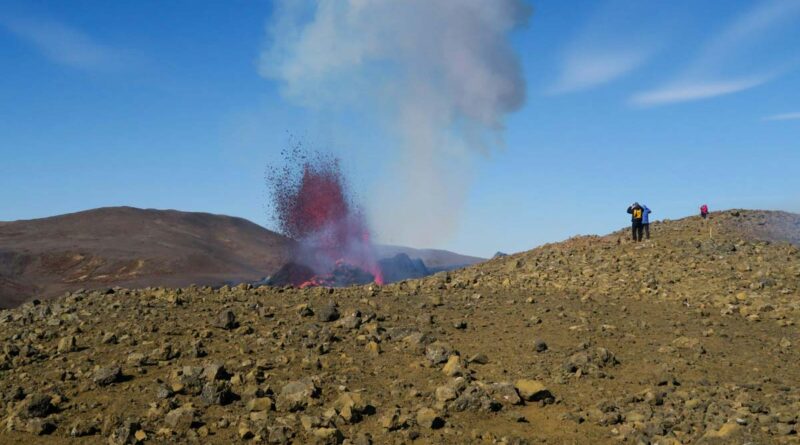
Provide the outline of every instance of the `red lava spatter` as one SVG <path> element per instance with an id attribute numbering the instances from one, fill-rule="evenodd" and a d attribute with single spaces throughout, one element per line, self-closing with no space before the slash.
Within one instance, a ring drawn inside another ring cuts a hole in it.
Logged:
<path id="1" fill-rule="evenodd" d="M 280 231 L 285 235 L 298 241 L 300 245 L 295 260 L 312 268 L 317 275 L 309 280 L 293 284 L 300 287 L 319 286 L 337 286 L 360 283 L 348 282 L 350 268 L 355 268 L 371 274 L 375 283 L 382 284 L 383 278 L 372 248 L 369 229 L 363 214 L 353 202 L 348 192 L 338 159 L 318 153 L 308 153 L 297 147 L 283 153 L 286 164 L 281 168 L 268 171 L 267 181 L 272 191 L 274 212 Z"/>

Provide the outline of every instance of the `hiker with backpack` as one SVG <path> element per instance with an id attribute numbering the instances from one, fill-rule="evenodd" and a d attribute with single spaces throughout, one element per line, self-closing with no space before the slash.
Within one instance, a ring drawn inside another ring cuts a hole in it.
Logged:
<path id="1" fill-rule="evenodd" d="M 649 215 L 652 211 L 644 204 L 640 204 L 643 210 L 642 223 L 644 230 L 645 238 L 649 240 L 650 238 L 650 230 Z"/>
<path id="2" fill-rule="evenodd" d="M 707 219 L 709 212 L 708 207 L 706 204 L 702 204 L 700 208 L 700 215 L 703 219 Z"/>
<path id="3" fill-rule="evenodd" d="M 632 238 L 634 242 L 638 242 L 642 241 L 643 229 L 644 208 L 637 202 L 635 202 L 630 206 L 628 208 L 626 213 L 631 214 L 632 230 Z"/>

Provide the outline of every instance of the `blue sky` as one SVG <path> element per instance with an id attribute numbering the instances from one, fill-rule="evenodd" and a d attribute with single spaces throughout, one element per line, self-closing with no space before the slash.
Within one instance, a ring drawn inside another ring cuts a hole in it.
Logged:
<path id="1" fill-rule="evenodd" d="M 692 215 L 702 202 L 714 209 L 737 207 L 800 210 L 800 0 L 670 2 L 612 1 L 545 1 L 533 2 L 534 11 L 526 26 L 508 35 L 523 69 L 527 95 L 523 108 L 504 116 L 503 143 L 482 154 L 470 154 L 469 180 L 459 182 L 464 202 L 458 207 L 458 225 L 427 245 L 487 256 L 497 251 L 518 251 L 578 234 L 605 233 L 627 224 L 626 206 L 635 200 L 649 204 L 656 219 Z M 260 74 L 261 55 L 271 44 L 266 28 L 272 19 L 273 3 L 245 1 L 216 2 L 176 1 L 111 2 L 75 1 L 0 2 L 0 220 L 29 219 L 102 206 L 125 205 L 231 214 L 269 226 L 264 175 L 266 165 L 277 161 L 291 134 L 341 157 L 355 192 L 370 206 L 375 189 L 385 183 L 397 154 L 391 133 L 364 110 L 330 112 L 289 100 L 283 83 Z M 378 229 L 379 240 L 414 245 L 414 241 Z M 403 211 L 396 220 L 425 217 Z"/>

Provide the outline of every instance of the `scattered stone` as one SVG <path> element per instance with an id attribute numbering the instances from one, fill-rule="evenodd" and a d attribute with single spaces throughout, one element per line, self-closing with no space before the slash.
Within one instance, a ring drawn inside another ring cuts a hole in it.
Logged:
<path id="1" fill-rule="evenodd" d="M 121 381 L 123 376 L 121 367 L 117 366 L 107 367 L 98 369 L 95 373 L 93 379 L 94 383 L 100 386 L 107 386 Z"/>
<path id="2" fill-rule="evenodd" d="M 395 407 L 393 408 L 389 408 L 383 416 L 381 416 L 379 423 L 385 429 L 389 431 L 394 431 L 402 428 L 406 426 L 401 416 L 400 408 Z"/>
<path id="3" fill-rule="evenodd" d="M 180 434 L 186 433 L 189 429 L 190 430 L 195 422 L 196 409 L 190 404 L 169 411 L 166 415 L 164 419 L 165 422 L 171 429 Z"/>
<path id="4" fill-rule="evenodd" d="M 443 427 L 445 422 L 444 421 L 437 412 L 432 409 L 428 408 L 422 408 L 417 412 L 416 416 L 416 420 L 418 425 L 424 428 L 433 429 L 438 429 Z"/>
<path id="5" fill-rule="evenodd" d="M 381 353 L 381 349 L 379 344 L 375 341 L 371 341 L 367 343 L 366 347 L 366 351 L 371 355 L 378 355 Z"/>
<path id="6" fill-rule="evenodd" d="M 465 374 L 465 369 L 460 357 L 457 355 L 451 355 L 448 359 L 442 370 L 443 373 L 449 377 L 460 376 Z"/>
<path id="7" fill-rule="evenodd" d="M 55 408 L 52 403 L 52 397 L 44 394 L 32 394 L 30 397 L 25 408 L 24 413 L 27 417 L 36 418 L 41 418 L 46 416 L 55 411 Z"/>
<path id="8" fill-rule="evenodd" d="M 703 438 L 708 440 L 721 439 L 725 441 L 729 440 L 740 433 L 742 429 L 742 427 L 735 423 L 726 423 L 717 430 L 711 430 L 705 433 Z"/>
<path id="9" fill-rule="evenodd" d="M 103 337 L 102 338 L 101 343 L 106 344 L 117 344 L 118 342 L 117 336 L 114 333 L 110 332 L 109 333 L 105 333 Z"/>
<path id="10" fill-rule="evenodd" d="M 207 380 L 211 381 L 216 380 L 226 380 L 230 379 L 230 376 L 222 363 L 208 363 L 203 369 L 202 377 Z"/>
<path id="11" fill-rule="evenodd" d="M 150 364 L 150 362 L 146 356 L 142 353 L 137 352 L 135 353 L 130 353 L 126 359 L 126 363 L 131 366 L 136 367 L 145 366 Z"/>
<path id="12" fill-rule="evenodd" d="M 58 353 L 63 354 L 73 352 L 78 350 L 77 343 L 75 336 L 66 336 L 61 339 L 58 344 L 57 351 Z"/>
<path id="13" fill-rule="evenodd" d="M 332 322 L 337 320 L 340 315 L 337 306 L 331 302 L 325 305 L 324 305 L 316 311 L 318 320 L 322 322 Z"/>
<path id="14" fill-rule="evenodd" d="M 452 347 L 448 344 L 443 342 L 438 341 L 428 345 L 426 348 L 426 356 L 430 363 L 435 365 L 445 363 L 454 352 Z"/>
<path id="15" fill-rule="evenodd" d="M 488 364 L 489 360 L 488 356 L 482 353 L 478 353 L 469 358 L 468 361 L 469 363 L 482 364 L 480 365 Z"/>
<path id="16" fill-rule="evenodd" d="M 227 330 L 231 330 L 237 327 L 238 325 L 235 314 L 232 310 L 224 310 L 217 315 L 213 322 L 213 326 L 218 328 Z"/>
<path id="17" fill-rule="evenodd" d="M 458 395 L 458 392 L 455 386 L 451 385 L 444 385 L 436 388 L 435 393 L 436 400 L 440 402 L 448 402 L 456 399 Z"/>
<path id="18" fill-rule="evenodd" d="M 254 398 L 248 401 L 246 405 L 246 409 L 248 412 L 259 411 L 270 411 L 274 408 L 274 404 L 272 400 L 268 397 L 257 397 L 259 398 Z"/>
<path id="19" fill-rule="evenodd" d="M 231 384 L 226 381 L 211 381 L 204 385 L 201 395 L 201 399 L 208 405 L 226 405 L 235 400 L 235 396 L 231 389 Z"/>
<path id="20" fill-rule="evenodd" d="M 375 408 L 365 401 L 361 394 L 352 392 L 345 392 L 338 397 L 334 404 L 334 406 L 340 415 L 347 423 L 357 423 L 366 415 L 374 414 Z"/>
<path id="21" fill-rule="evenodd" d="M 517 391 L 514 385 L 508 382 L 503 382 L 499 383 L 494 383 L 488 386 L 490 393 L 495 400 L 505 405 L 518 405 L 522 403 L 522 400 Z"/>
<path id="22" fill-rule="evenodd" d="M 36 435 L 48 435 L 56 430 L 57 426 L 53 421 L 45 419 L 37 418 L 33 418 L 28 421 L 26 425 L 26 431 L 31 434 Z"/>
<path id="23" fill-rule="evenodd" d="M 552 394 L 542 382 L 535 380 L 525 379 L 521 379 L 516 381 L 514 385 L 522 399 L 526 401 L 541 401 L 545 403 L 551 403 L 555 400 Z"/>
<path id="24" fill-rule="evenodd" d="M 249 440 L 255 436 L 253 429 L 249 422 L 243 421 L 239 423 L 237 430 L 238 437 L 242 440 Z"/>
<path id="25" fill-rule="evenodd" d="M 449 404 L 451 409 L 458 412 L 465 411 L 474 411 L 487 413 L 497 411 L 502 408 L 502 404 L 496 400 L 492 399 L 482 387 L 476 384 L 471 384 L 463 389 L 455 400 Z"/>
<path id="26" fill-rule="evenodd" d="M 303 410 L 308 406 L 309 399 L 318 397 L 319 393 L 319 389 L 313 381 L 308 379 L 300 381 L 294 381 L 287 384 L 282 388 L 280 393 L 277 398 L 276 405 L 278 410 L 291 412 Z"/>
<path id="27" fill-rule="evenodd" d="M 335 427 L 330 427 L 326 428 L 317 428 L 313 430 L 312 434 L 316 442 L 321 444 L 332 445 L 340 444 L 343 442 L 344 438 L 343 434 Z"/>
<path id="28" fill-rule="evenodd" d="M 140 431 L 140 426 L 138 422 L 129 419 L 125 421 L 113 431 L 108 441 L 109 445 L 126 445 L 140 442 L 141 440 L 136 438 L 136 433 Z"/>
<path id="29" fill-rule="evenodd" d="M 100 429 L 96 423 L 91 421 L 79 420 L 73 424 L 69 431 L 70 436 L 75 437 L 82 437 L 91 436 L 99 433 Z"/>

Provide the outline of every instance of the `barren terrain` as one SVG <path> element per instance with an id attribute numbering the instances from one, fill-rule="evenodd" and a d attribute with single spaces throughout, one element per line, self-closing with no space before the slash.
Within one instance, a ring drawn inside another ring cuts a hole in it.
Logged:
<path id="1" fill-rule="evenodd" d="M 75 293 L 56 299 L 0 312 L 1 443 L 350 443 L 354 444 L 553 443 L 599 444 L 606 443 L 798 443 L 800 361 L 800 251 L 793 244 L 800 229 L 799 215 L 741 210 L 715 213 L 708 223 L 695 217 L 652 224 L 653 240 L 638 244 L 630 243 L 627 230 L 604 236 L 579 237 L 459 270 L 386 286 L 302 290 L 251 286 L 125 289 Z"/>

